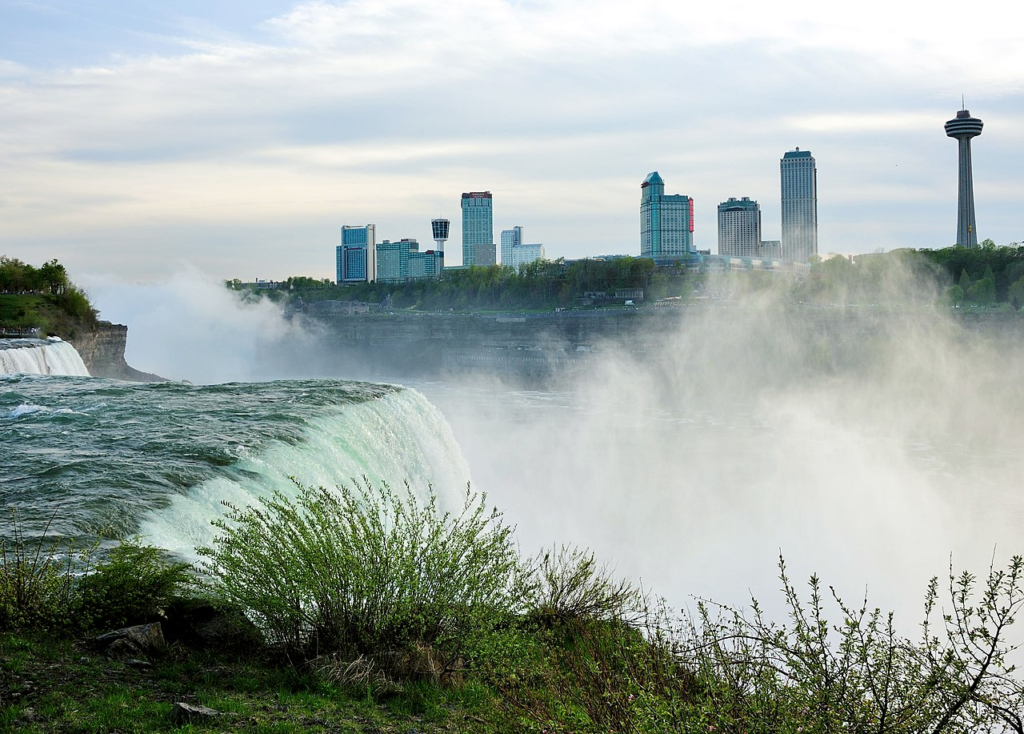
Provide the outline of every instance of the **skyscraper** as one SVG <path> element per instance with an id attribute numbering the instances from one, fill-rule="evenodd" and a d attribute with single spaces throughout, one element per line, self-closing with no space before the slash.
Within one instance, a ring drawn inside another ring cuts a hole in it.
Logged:
<path id="1" fill-rule="evenodd" d="M 336 283 L 372 281 L 377 280 L 375 229 L 375 225 L 369 224 L 365 226 L 341 226 L 341 243 L 336 249 Z"/>
<path id="2" fill-rule="evenodd" d="M 809 151 L 802 151 L 797 147 L 794 151 L 786 152 L 780 162 L 781 181 L 782 225 L 781 245 L 783 258 L 804 263 L 818 252 L 817 225 L 816 167 L 815 160 Z"/>
<path id="3" fill-rule="evenodd" d="M 693 252 L 692 238 L 693 228 L 693 199 L 684 195 L 668 195 L 664 193 L 665 183 L 657 172 L 651 172 L 640 186 L 642 191 L 640 212 L 641 226 L 641 256 L 650 258 L 679 257 Z"/>
<path id="4" fill-rule="evenodd" d="M 513 266 L 513 252 L 514 248 L 523 244 L 522 239 L 522 226 L 515 226 L 511 229 L 502 231 L 500 240 L 501 246 L 501 264 L 504 266 Z"/>
<path id="5" fill-rule="evenodd" d="M 761 242 L 761 213 L 758 202 L 745 197 L 739 200 L 731 196 L 726 202 L 722 202 L 718 207 L 718 254 L 726 256 L 759 257 Z"/>
<path id="6" fill-rule="evenodd" d="M 479 265 L 495 265 L 494 250 L 492 196 L 490 191 L 462 193 L 462 214 L 463 266 Z"/>
<path id="7" fill-rule="evenodd" d="M 977 238 L 970 139 L 981 134 L 983 125 L 982 120 L 971 117 L 969 110 L 961 109 L 955 118 L 945 123 L 945 131 L 947 136 L 958 139 L 959 146 L 959 181 L 958 192 L 957 245 L 972 248 L 977 247 Z"/>

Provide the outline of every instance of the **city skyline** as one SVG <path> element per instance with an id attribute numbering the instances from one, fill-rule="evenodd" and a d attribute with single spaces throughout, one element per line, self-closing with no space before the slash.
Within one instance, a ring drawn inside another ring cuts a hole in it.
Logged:
<path id="1" fill-rule="evenodd" d="M 827 164 L 819 188 L 819 254 L 952 245 L 957 189 L 951 144 L 937 129 L 966 94 L 967 106 L 985 120 L 984 143 L 972 150 L 978 237 L 1006 244 L 1024 239 L 1017 204 L 1023 196 L 1024 51 L 993 3 L 963 18 L 916 14 L 872 2 L 840 23 L 805 3 L 740 4 L 727 22 L 711 8 L 630 8 L 597 0 L 585 12 L 561 0 L 526 5 L 505 1 L 408 4 L 407 0 L 329 2 L 183 3 L 136 7 L 131 14 L 112 0 L 83 4 L 55 1 L 0 4 L 0 254 L 36 263 L 57 257 L 74 272 L 131 281 L 152 280 L 187 265 L 215 277 L 334 276 L 325 248 L 337 245 L 337 227 L 344 222 L 374 222 L 381 232 L 428 241 L 430 216 L 450 217 L 452 244 L 462 241 L 454 200 L 460 191 L 491 190 L 501 200 L 494 224 L 500 229 L 522 222 L 545 243 L 548 258 L 637 253 L 637 178 L 653 170 L 696 201 L 694 249 L 716 249 L 716 204 L 740 193 L 762 202 L 765 237 L 780 236 L 777 157 L 799 145 Z M 949 55 L 965 33 L 985 54 Z M 457 266 L 461 249 L 453 245 L 448 261 Z M 688 90 L 677 98 L 663 92 L 672 88 Z"/>

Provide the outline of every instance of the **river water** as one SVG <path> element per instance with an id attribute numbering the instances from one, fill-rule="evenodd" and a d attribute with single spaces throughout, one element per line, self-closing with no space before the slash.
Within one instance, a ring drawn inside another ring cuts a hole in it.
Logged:
<path id="1" fill-rule="evenodd" d="M 223 512 L 222 501 L 245 505 L 273 491 L 293 491 L 293 481 L 330 486 L 364 476 L 423 489 L 432 484 L 446 507 L 457 505 L 469 480 L 515 525 L 524 555 L 561 542 L 589 546 L 622 573 L 683 607 L 695 596 L 736 604 L 777 597 L 776 562 L 781 552 L 797 580 L 815 572 L 855 602 L 868 590 L 873 602 L 917 616 L 926 580 L 953 565 L 983 572 L 990 562 L 1024 550 L 1020 529 L 1024 516 L 1024 401 L 1020 343 L 973 332 L 937 314 L 916 314 L 811 330 L 789 328 L 786 315 L 771 310 L 720 310 L 682 317 L 656 357 L 620 353 L 607 344 L 588 372 L 567 381 L 523 389 L 484 375 L 453 375 L 448 381 L 380 384 L 302 375 L 301 363 L 287 368 L 288 378 L 196 385 L 180 382 L 141 385 L 72 375 L 17 374 L 0 376 L 0 480 L 5 504 L 17 508 L 30 535 L 55 516 L 50 532 L 87 540 L 101 532 L 114 539 L 136 534 L 187 559 L 212 538 L 211 520 Z M 160 373 L 161 365 L 129 353 L 133 366 Z M 9 517 L 0 532 L 11 534 Z"/>

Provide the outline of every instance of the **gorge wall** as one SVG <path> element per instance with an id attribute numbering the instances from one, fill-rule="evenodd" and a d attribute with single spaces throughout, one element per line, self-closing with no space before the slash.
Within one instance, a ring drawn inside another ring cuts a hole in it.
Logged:
<path id="1" fill-rule="evenodd" d="M 828 363 L 838 369 L 860 361 L 865 345 L 893 336 L 894 323 L 910 320 L 929 322 L 939 315 L 907 311 L 802 307 L 761 314 L 737 305 L 702 306 L 527 314 L 410 313 L 325 315 L 315 319 L 322 329 L 321 339 L 335 364 L 346 374 L 366 379 L 387 379 L 404 376 L 431 379 L 462 373 L 479 372 L 522 378 L 527 381 L 550 377 L 563 377 L 614 352 L 650 363 L 669 357 L 667 346 L 687 323 L 711 322 L 720 328 L 705 334 L 703 339 L 762 339 L 767 343 L 782 335 L 801 343 L 817 369 Z M 968 332 L 977 332 L 1018 341 L 1024 338 L 1024 317 L 1015 313 L 953 313 L 953 319 Z"/>
<path id="2" fill-rule="evenodd" d="M 165 381 L 161 377 L 134 369 L 125 360 L 128 326 L 100 321 L 94 330 L 80 330 L 69 342 L 75 347 L 92 376 L 139 382 L 154 382 Z"/>

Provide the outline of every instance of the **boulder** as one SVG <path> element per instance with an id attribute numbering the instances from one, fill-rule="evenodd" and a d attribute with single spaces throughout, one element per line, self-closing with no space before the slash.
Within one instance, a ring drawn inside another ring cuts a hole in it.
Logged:
<path id="1" fill-rule="evenodd" d="M 94 643 L 111 657 L 123 658 L 155 653 L 164 650 L 166 644 L 160 623 L 152 623 L 124 628 L 106 633 L 93 638 Z"/>

